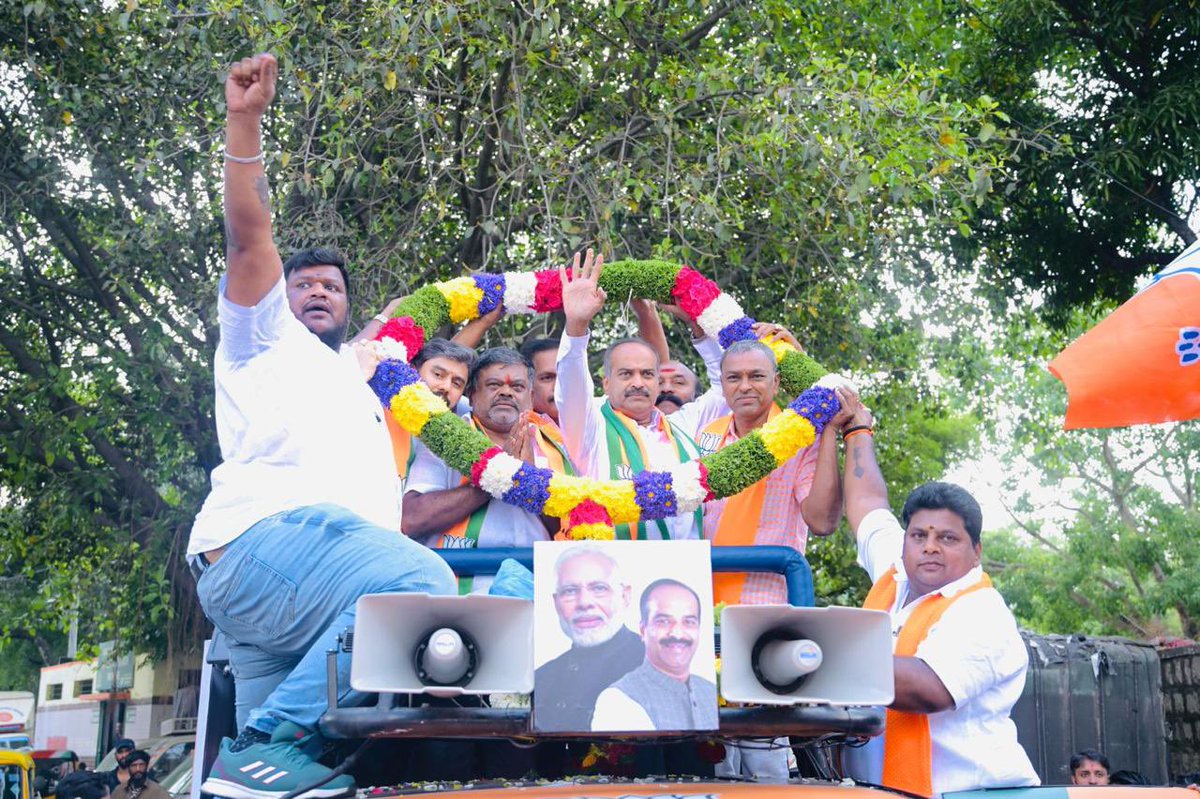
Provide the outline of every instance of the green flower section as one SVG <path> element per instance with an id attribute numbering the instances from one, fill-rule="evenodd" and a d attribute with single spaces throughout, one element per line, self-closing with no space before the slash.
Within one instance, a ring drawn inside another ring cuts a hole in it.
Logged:
<path id="1" fill-rule="evenodd" d="M 816 361 L 807 355 L 799 352 L 788 352 L 778 366 L 783 389 L 793 396 L 797 396 L 802 392 L 813 386 L 820 378 L 827 374 L 827 370 Z"/>
<path id="2" fill-rule="evenodd" d="M 671 292 L 680 268 L 679 264 L 655 260 L 621 260 L 604 264 L 599 283 L 613 302 L 623 303 L 630 297 L 647 299 L 668 303 L 673 302 Z"/>
<path id="3" fill-rule="evenodd" d="M 766 448 L 760 436 L 755 432 L 737 442 L 701 459 L 708 471 L 708 485 L 718 499 L 734 496 L 770 474 L 777 466 L 775 458 Z"/>
<path id="4" fill-rule="evenodd" d="M 427 339 L 433 336 L 437 328 L 449 321 L 449 304 L 443 295 L 433 285 L 428 285 L 419 289 L 414 293 L 402 301 L 394 313 L 397 317 L 408 316 L 412 317 L 415 323 L 424 329 Z"/>
<path id="5" fill-rule="evenodd" d="M 469 476 L 473 465 L 477 462 L 484 452 L 493 446 L 492 442 L 482 433 L 472 427 L 452 412 L 446 412 L 431 417 L 422 430 L 420 437 L 421 441 L 450 467 L 463 474 Z"/>

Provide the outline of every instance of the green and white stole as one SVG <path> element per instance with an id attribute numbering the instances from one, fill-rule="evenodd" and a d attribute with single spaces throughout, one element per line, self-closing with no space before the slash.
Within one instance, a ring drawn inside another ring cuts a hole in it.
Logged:
<path id="1" fill-rule="evenodd" d="M 648 457 L 637 431 L 637 424 L 626 415 L 612 408 L 607 400 L 601 407 L 605 422 L 608 455 L 611 479 L 631 479 L 633 475 L 646 470 Z M 680 464 L 700 457 L 692 440 L 660 414 L 659 423 L 660 429 L 676 447 Z M 620 524 L 615 526 L 617 540 L 647 540 L 645 522 L 638 521 L 636 535 L 632 534 L 629 524 Z M 671 537 L 664 519 L 655 519 L 661 538 L 668 541 Z M 694 514 L 697 529 L 702 529 L 702 509 L 698 507 Z"/>

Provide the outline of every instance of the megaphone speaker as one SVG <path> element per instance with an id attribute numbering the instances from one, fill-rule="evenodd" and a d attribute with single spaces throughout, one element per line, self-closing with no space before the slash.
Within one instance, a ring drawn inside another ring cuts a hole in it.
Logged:
<path id="1" fill-rule="evenodd" d="M 887 612 L 841 607 L 805 608 L 786 605 L 726 606 L 721 615 L 721 694 L 727 701 L 768 705 L 818 704 L 840 706 L 889 705 L 894 697 L 891 623 Z"/>
<path id="2" fill-rule="evenodd" d="M 360 596 L 357 604 L 351 664 L 350 686 L 359 691 L 449 696 L 500 693 L 530 693 L 533 689 L 533 603 L 523 599 L 482 595 L 432 596 L 427 594 L 395 593 Z"/>

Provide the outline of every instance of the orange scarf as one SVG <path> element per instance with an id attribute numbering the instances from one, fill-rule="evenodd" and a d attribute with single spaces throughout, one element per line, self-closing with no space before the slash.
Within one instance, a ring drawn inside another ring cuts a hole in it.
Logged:
<path id="1" fill-rule="evenodd" d="M 712 546 L 751 546 L 755 544 L 767 490 L 768 478 L 765 477 L 736 495 L 725 500 L 718 526 L 712 542 Z M 714 603 L 741 604 L 742 593 L 747 576 L 743 573 L 727 573 L 713 572 Z M 703 441 L 706 434 L 716 439 L 715 451 L 730 443 L 734 417 L 730 415 L 711 422 L 702 429 L 698 440 Z M 781 411 L 772 403 L 767 420 L 776 417 Z"/>
<path id="2" fill-rule="evenodd" d="M 390 412 L 384 412 L 384 418 L 391 441 L 393 454 L 397 473 L 401 480 L 405 480 L 410 469 L 415 456 L 412 440 L 412 435 L 401 427 Z"/>
<path id="3" fill-rule="evenodd" d="M 530 420 L 535 426 L 535 446 L 547 460 L 548 467 L 556 473 L 575 474 L 575 470 L 561 448 L 562 435 L 552 421 L 537 415 L 531 415 Z M 464 547 L 473 548 L 478 546 L 478 537 L 483 518 L 491 500 L 473 513 L 469 514 L 453 526 L 434 538 L 429 545 L 433 548 Z M 481 429 L 472 415 L 467 421 L 477 429 Z M 473 530 L 469 529 L 477 513 L 478 521 Z M 460 485 L 469 483 L 469 478 L 463 476 Z"/>
<path id="4" fill-rule="evenodd" d="M 932 796 L 932 744 L 927 714 L 909 713 L 887 709 L 886 719 L 882 784 L 888 787 L 924 796 Z M 939 594 L 922 599 L 899 631 L 894 650 L 896 656 L 911 657 L 936 623 L 954 602 L 973 592 L 993 586 L 989 577 L 985 572 L 979 581 L 950 597 Z M 873 586 L 863 604 L 863 608 L 890 612 L 897 598 L 896 568 L 892 566 Z"/>

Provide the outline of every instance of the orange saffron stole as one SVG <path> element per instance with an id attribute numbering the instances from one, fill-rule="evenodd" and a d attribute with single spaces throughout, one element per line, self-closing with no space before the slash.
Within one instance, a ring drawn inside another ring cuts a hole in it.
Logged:
<path id="1" fill-rule="evenodd" d="M 887 709 L 884 745 L 883 785 L 923 796 L 932 796 L 932 744 L 927 714 L 909 713 Z M 940 594 L 923 599 L 910 615 L 899 632 L 894 651 L 895 656 L 911 657 L 936 623 L 954 602 L 973 592 L 993 586 L 989 577 L 985 572 L 978 582 L 949 598 Z M 873 586 L 863 604 L 863 608 L 890 612 L 897 597 L 896 569 L 893 565 Z"/>
<path id="2" fill-rule="evenodd" d="M 753 485 L 725 501 L 712 546 L 751 546 L 755 545 L 769 479 L 764 477 Z M 713 572 L 714 603 L 740 604 L 743 590 L 747 575 L 743 573 L 728 573 Z M 704 427 L 699 438 L 703 439 L 705 435 L 714 436 L 719 442 L 715 448 L 719 450 L 729 443 L 733 420 L 733 416 L 729 415 L 713 421 Z M 782 411 L 772 403 L 768 419 L 774 418 Z"/>
<path id="3" fill-rule="evenodd" d="M 383 413 L 390 439 L 397 473 L 401 480 L 406 479 L 415 456 L 413 445 L 412 435 L 401 427 L 390 412 Z"/>

